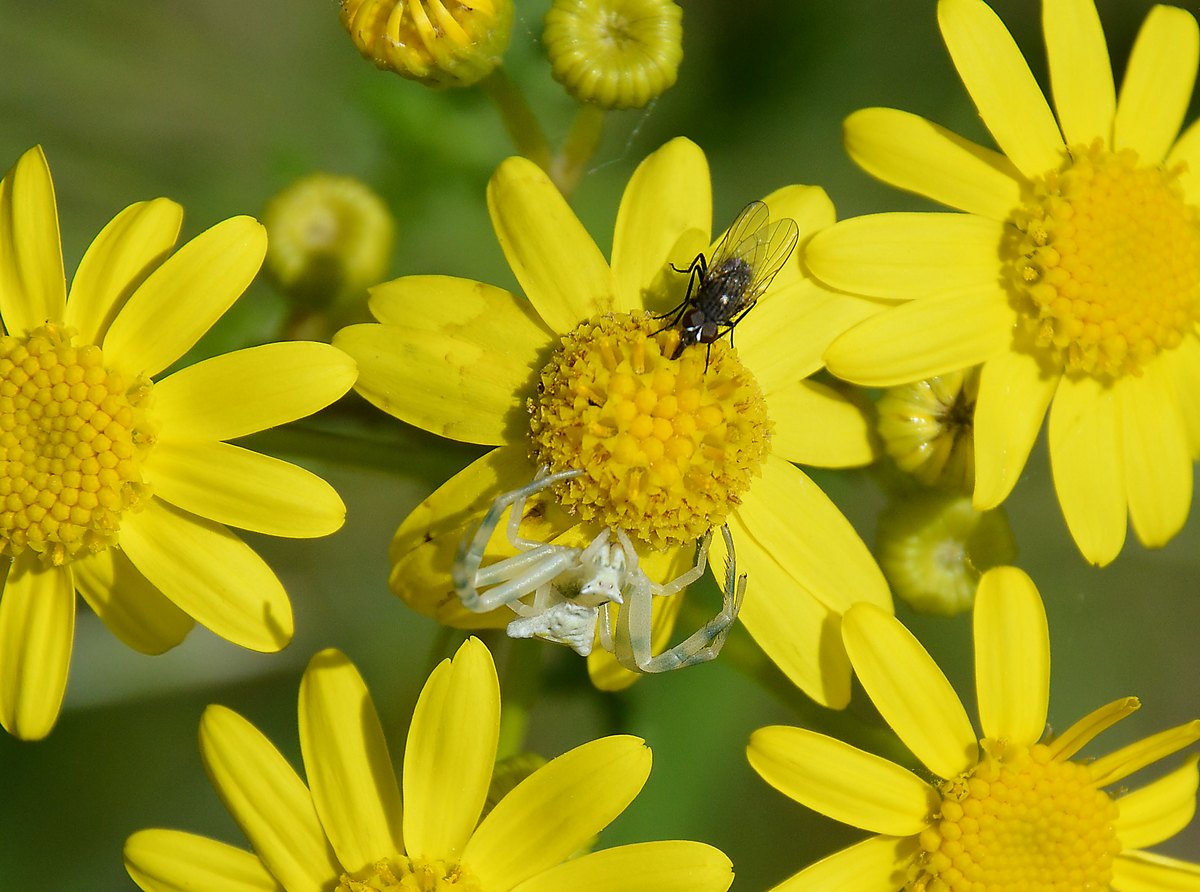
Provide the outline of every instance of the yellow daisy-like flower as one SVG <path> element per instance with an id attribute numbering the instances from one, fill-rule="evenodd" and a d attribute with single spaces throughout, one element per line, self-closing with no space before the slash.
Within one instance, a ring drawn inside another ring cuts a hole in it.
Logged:
<path id="1" fill-rule="evenodd" d="M 412 716 L 399 787 L 376 710 L 360 674 L 342 653 L 329 649 L 314 656 L 301 683 L 299 702 L 300 745 L 308 785 L 255 727 L 231 709 L 210 705 L 200 721 L 200 747 L 205 766 L 222 799 L 252 845 L 254 852 L 186 832 L 161 829 L 138 831 L 125 843 L 125 863 L 130 876 L 146 892 L 236 889 L 353 892 L 417 890 L 424 892 L 557 892 L 573 888 L 607 892 L 725 892 L 733 878 L 729 860 L 716 848 L 693 841 L 661 841 L 621 846 L 571 858 L 633 801 L 649 775 L 652 755 L 641 739 L 620 734 L 585 743 L 540 767 L 508 793 L 480 820 L 495 762 L 500 716 L 499 684 L 489 651 L 476 639 L 468 639 L 452 660 L 444 660 L 429 677 Z"/>
<path id="2" fill-rule="evenodd" d="M 823 860 L 774 887 L 778 890 L 881 892 L 1036 892 L 1067 889 L 1130 892 L 1200 889 L 1200 866 L 1142 851 L 1175 835 L 1192 820 L 1200 775 L 1195 755 L 1166 775 L 1132 792 L 1110 793 L 1104 789 L 1200 739 L 1200 721 L 1192 721 L 1094 759 L 1072 759 L 1099 734 L 1136 710 L 1140 702 L 1131 696 L 1101 707 L 1058 735 L 1044 736 L 1049 698 L 1050 645 L 1044 606 L 1030 578 L 1014 567 L 999 567 L 986 573 L 979 584 L 974 617 L 976 694 L 983 738 L 977 739 L 966 710 L 935 662 L 900 622 L 871 605 L 854 606 L 844 616 L 843 633 L 856 673 L 885 720 L 937 780 L 932 784 L 899 765 L 807 729 L 779 726 L 760 729 L 753 734 L 747 753 L 754 769 L 778 790 L 816 811 L 877 834 Z"/>
<path id="3" fill-rule="evenodd" d="M 309 415 L 346 393 L 356 376 L 353 361 L 327 344 L 273 344 L 220 356 L 152 381 L 192 346 L 248 286 L 262 262 L 267 240 L 262 227 L 248 216 L 226 220 L 171 253 L 179 233 L 183 209 L 165 198 L 131 205 L 110 222 L 86 251 L 67 295 L 53 186 L 44 154 L 37 147 L 24 154 L 0 185 L 0 496 L 0 552 L 7 558 L 0 600 L 0 725 L 20 738 L 37 739 L 50 732 L 62 704 L 72 646 L 76 590 L 121 641 L 143 653 L 160 653 L 178 644 L 196 621 L 234 643 L 260 651 L 278 651 L 293 635 L 291 604 L 275 573 L 225 524 L 272 535 L 307 538 L 331 533 L 343 523 L 345 507 L 329 484 L 299 467 L 222 442 Z"/>
<path id="4" fill-rule="evenodd" d="M 887 386 L 983 364 L 975 415 L 975 507 L 988 509 L 1004 501 L 1020 474 L 1048 408 L 1049 446 L 1056 490 L 1069 530 L 1088 561 L 1106 565 L 1122 550 L 1128 513 L 1140 541 L 1160 547 L 1182 527 L 1192 501 L 1192 459 L 1200 447 L 1200 125 L 1178 135 L 1195 79 L 1200 43 L 1196 20 L 1183 9 L 1158 5 L 1149 13 L 1137 37 L 1118 96 L 1093 0 L 1044 0 L 1043 20 L 1056 118 L 1008 31 L 983 0 L 939 0 L 938 13 L 943 37 L 964 83 L 1003 154 L 978 146 L 922 118 L 893 109 L 863 109 L 846 120 L 846 146 L 860 166 L 889 183 L 965 212 L 881 214 L 843 222 L 812 240 L 806 262 L 819 279 L 858 294 L 909 301 L 857 326 L 833 344 L 825 357 L 833 373 L 858 383 Z"/>
<path id="5" fill-rule="evenodd" d="M 813 283 L 793 259 L 736 330 L 736 351 L 725 337 L 713 344 L 707 369 L 705 344 L 689 347 L 675 360 L 680 333 L 658 317 L 683 299 L 688 278 L 670 267 L 686 268 L 701 251 L 710 252 L 711 192 L 706 158 L 692 142 L 677 138 L 644 160 L 632 177 L 618 210 L 611 266 L 546 175 L 522 157 L 504 161 L 488 185 L 489 207 L 497 238 L 527 298 L 480 282 L 441 276 L 410 276 L 373 288 L 370 307 L 381 323 L 345 328 L 333 341 L 360 363 L 359 391 L 380 408 L 412 424 L 454 439 L 499 446 L 448 482 L 410 515 L 393 539 L 391 585 L 408 603 L 450 625 L 503 627 L 513 616 L 507 608 L 481 616 L 465 611 L 448 582 L 456 547 L 498 494 L 529 484 L 539 466 L 585 472 L 553 491 L 566 513 L 537 505 L 522 534 L 545 541 L 564 535 L 571 544 L 587 543 L 606 526 L 623 529 L 647 551 L 643 564 L 650 577 L 666 582 L 693 559 L 695 538 L 727 521 L 735 540 L 737 569 L 751 580 L 740 618 L 761 646 L 805 692 L 824 704 L 841 708 L 849 699 L 850 668 L 837 631 L 841 612 L 859 599 L 892 609 L 885 581 L 856 532 L 822 491 L 791 462 L 829 466 L 861 465 L 874 458 L 867 424 L 859 408 L 821 384 L 803 379 L 821 367 L 820 354 L 838 332 L 877 309 L 873 302 L 833 294 Z M 829 199 L 818 187 L 789 186 L 767 197 L 771 219 L 794 218 L 803 240 L 835 218 Z M 598 647 L 588 659 L 594 681 L 605 688 L 633 680 Z M 656 615 L 656 647 L 670 634 L 677 597 Z M 724 548 L 720 535 L 713 540 L 714 566 L 723 566 Z M 488 556 L 502 556 L 507 543 L 501 529 Z"/>

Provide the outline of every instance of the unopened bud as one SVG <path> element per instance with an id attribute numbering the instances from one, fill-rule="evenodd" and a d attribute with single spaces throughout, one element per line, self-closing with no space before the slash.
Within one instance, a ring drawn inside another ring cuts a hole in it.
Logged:
<path id="1" fill-rule="evenodd" d="M 499 64 L 509 41 L 513 16 L 513 0 L 341 0 L 341 21 L 361 53 L 377 66 L 432 87 L 462 87 L 474 84 L 492 72 Z"/>
<path id="2" fill-rule="evenodd" d="M 682 55 L 682 9 L 671 0 L 555 0 L 546 17 L 543 38 L 552 66 L 552 74 L 576 100 L 609 109 L 643 107 L 674 85 Z"/>
<path id="3" fill-rule="evenodd" d="M 974 447 L 973 426 L 975 405 L 979 384 L 979 370 L 971 368 L 888 389 L 878 402 L 878 430 L 887 452 L 900 468 L 927 485 L 960 492 L 972 493 L 974 486 Z"/>

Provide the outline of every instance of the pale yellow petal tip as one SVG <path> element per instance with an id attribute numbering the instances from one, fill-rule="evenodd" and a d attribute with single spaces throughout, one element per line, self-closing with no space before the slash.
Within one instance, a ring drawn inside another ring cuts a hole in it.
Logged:
<path id="1" fill-rule="evenodd" d="M 311 656 L 306 668 L 305 674 L 318 670 L 341 670 L 347 668 L 354 668 L 353 664 L 343 652 L 336 648 L 326 648 Z"/>

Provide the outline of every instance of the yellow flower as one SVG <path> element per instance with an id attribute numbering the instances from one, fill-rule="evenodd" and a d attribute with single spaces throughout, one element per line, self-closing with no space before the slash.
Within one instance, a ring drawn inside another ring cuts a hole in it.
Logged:
<path id="1" fill-rule="evenodd" d="M 36 740 L 49 732 L 61 707 L 72 646 L 76 590 L 121 641 L 143 653 L 160 653 L 178 644 L 196 621 L 234 643 L 260 651 L 278 651 L 293 634 L 290 601 L 273 571 L 225 525 L 289 538 L 323 536 L 342 526 L 345 507 L 328 483 L 298 467 L 222 442 L 311 414 L 348 391 L 355 374 L 353 362 L 327 344 L 273 344 L 216 357 L 152 381 L 190 348 L 246 288 L 262 262 L 266 239 L 261 225 L 246 216 L 230 219 L 203 233 L 173 253 L 183 209 L 165 198 L 134 204 L 114 218 L 86 251 L 67 297 L 52 180 L 42 151 L 37 147 L 24 154 L 0 185 L 0 311 L 5 333 L 0 339 L 0 552 L 8 558 L 0 601 L 0 724 L 19 737 Z"/>
<path id="2" fill-rule="evenodd" d="M 905 768 L 808 729 L 778 726 L 756 730 L 747 749 L 751 764 L 764 779 L 791 798 L 830 817 L 878 834 L 819 862 L 776 886 L 776 890 L 911 890 L 925 892 L 1076 889 L 1151 892 L 1200 888 L 1200 866 L 1141 851 L 1174 835 L 1192 820 L 1199 777 L 1195 755 L 1166 775 L 1131 792 L 1114 795 L 1104 789 L 1200 739 L 1200 721 L 1188 722 L 1095 759 L 1072 759 L 1099 734 L 1140 707 L 1137 698 L 1124 698 L 1094 711 L 1057 736 L 1043 736 L 1047 718 L 1050 662 L 1049 635 L 1042 601 L 1031 580 L 1017 568 L 1001 567 L 987 572 L 980 582 L 974 616 L 976 693 L 983 738 L 977 739 L 966 710 L 932 658 L 899 622 L 872 605 L 855 605 L 844 616 L 843 632 L 856 672 L 880 713 L 937 781 L 932 784 Z"/>
<path id="3" fill-rule="evenodd" d="M 329 649 L 313 657 L 301 683 L 299 702 L 300 747 L 308 786 L 256 727 L 230 709 L 210 705 L 200 721 L 200 749 L 207 773 L 255 852 L 185 832 L 157 829 L 135 832 L 124 846 L 127 871 L 142 890 L 288 889 L 345 892 L 420 890 L 427 892 L 554 892 L 574 888 L 615 892 L 724 892 L 732 882 L 731 864 L 719 850 L 695 841 L 662 841 L 621 846 L 570 858 L 633 801 L 649 775 L 652 755 L 641 739 L 620 734 L 582 744 L 544 765 L 510 791 L 480 820 L 496 755 L 500 715 L 499 684 L 489 651 L 476 639 L 468 639 L 452 660 L 444 660 L 432 673 L 419 698 L 409 729 L 399 786 L 377 713 L 360 674 L 342 653 Z"/>
<path id="4" fill-rule="evenodd" d="M 853 293 L 907 301 L 855 327 L 832 345 L 825 357 L 832 372 L 855 382 L 887 387 L 983 363 L 975 417 L 975 506 L 986 510 L 1004 501 L 1021 472 L 1048 408 L 1050 455 L 1056 490 L 1070 532 L 1087 560 L 1106 565 L 1124 546 L 1127 512 L 1139 539 L 1148 546 L 1162 546 L 1182 527 L 1192 499 L 1192 458 L 1200 449 L 1200 243 L 1200 128 L 1194 125 L 1176 139 L 1193 88 L 1200 45 L 1196 20 L 1182 9 L 1157 5 L 1143 22 L 1118 97 L 1093 0 L 1044 0 L 1043 20 L 1056 118 L 1008 31 L 982 0 L 941 0 L 938 7 L 942 34 L 965 85 L 1003 154 L 981 147 L 917 116 L 885 108 L 860 110 L 846 121 L 846 147 L 865 170 L 896 186 L 924 195 L 965 213 L 881 214 L 843 222 L 812 241 L 806 259 L 816 277 Z"/>
<path id="5" fill-rule="evenodd" d="M 391 587 L 414 607 L 454 626 L 504 626 L 513 616 L 506 608 L 480 617 L 463 609 L 448 581 L 455 549 L 498 494 L 528 484 L 540 464 L 586 472 L 553 493 L 564 509 L 529 518 L 523 533 L 544 541 L 566 534 L 573 545 L 589 541 L 607 525 L 625 530 L 647 550 L 643 564 L 650 577 L 664 582 L 693 560 L 693 541 L 711 527 L 728 521 L 735 543 L 738 572 L 750 576 L 741 618 L 763 649 L 815 700 L 840 708 L 849 700 L 849 666 L 836 631 L 841 613 L 859 598 L 892 609 L 885 581 L 857 534 L 829 499 L 792 461 L 829 466 L 863 465 L 874 458 L 867 423 L 855 405 L 805 376 L 821 368 L 820 354 L 847 323 L 874 311 L 873 303 L 819 289 L 793 260 L 736 330 L 736 351 L 723 338 L 713 344 L 708 371 L 704 344 L 689 347 L 674 361 L 679 332 L 646 312 L 664 313 L 683 298 L 687 278 L 670 267 L 685 268 L 710 245 L 711 195 L 707 161 L 695 144 L 678 138 L 644 160 L 632 177 L 618 210 L 611 267 L 549 179 L 531 163 L 518 157 L 503 162 L 488 186 L 489 207 L 498 240 L 527 298 L 487 284 L 442 276 L 410 276 L 372 289 L 371 309 L 381 323 L 348 327 L 334 341 L 360 363 L 359 393 L 396 417 L 446 437 L 499 447 L 449 481 L 410 515 L 393 539 Z M 767 197 L 771 219 L 795 218 L 803 240 L 835 218 L 829 199 L 818 187 L 789 186 Z M 611 688 L 633 679 L 597 648 L 588 661 L 596 684 Z M 677 597 L 658 613 L 655 645 L 660 648 L 671 630 Z M 720 535 L 713 540 L 713 566 L 723 566 L 724 548 Z M 489 555 L 502 555 L 502 530 Z"/>

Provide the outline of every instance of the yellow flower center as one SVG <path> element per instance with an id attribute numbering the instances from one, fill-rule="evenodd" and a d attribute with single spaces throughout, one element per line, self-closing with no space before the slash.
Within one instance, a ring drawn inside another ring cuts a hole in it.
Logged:
<path id="1" fill-rule="evenodd" d="M 553 472 L 582 468 L 584 474 L 561 485 L 556 494 L 563 507 L 587 521 L 624 530 L 657 549 L 692 540 L 724 522 L 768 454 L 771 425 L 759 384 L 723 340 L 712 345 L 710 366 L 705 370 L 705 349 L 687 349 L 677 361 L 670 358 L 680 337 L 674 327 L 661 332 L 663 321 L 648 314 L 611 314 L 585 322 L 562 338 L 562 344 L 541 373 L 537 397 L 530 401 L 532 457 L 537 466 L 549 465 Z"/>
<path id="2" fill-rule="evenodd" d="M 1093 375 L 1135 374 L 1161 350 L 1176 348 L 1200 316 L 1200 230 L 1196 210 L 1185 202 L 1176 170 L 1139 166 L 1136 153 L 1128 149 L 1111 154 L 1098 143 L 1089 148 L 1075 147 L 1062 167 L 1035 181 L 1031 200 L 1013 218 L 1018 231 L 1011 277 L 1018 293 L 1029 298 L 1022 307 L 1038 345 L 1050 349 L 1058 366 Z"/>
<path id="3" fill-rule="evenodd" d="M 344 874 L 334 892 L 391 892 L 396 889 L 405 892 L 441 892 L 452 889 L 468 892 L 482 892 L 482 885 L 463 864 L 434 860 L 401 858 L 394 862 L 380 861 L 357 879 Z"/>
<path id="4" fill-rule="evenodd" d="M 922 892 L 1050 892 L 1054 890 L 1107 890 L 1111 885 L 1113 856 L 1121 850 L 1115 831 L 1117 803 L 1093 785 L 1087 764 L 1055 760 L 1049 748 L 1042 744 L 1026 747 L 984 740 L 985 757 L 972 771 L 941 784 L 941 812 L 920 837 L 920 848 L 905 888 Z"/>
<path id="5" fill-rule="evenodd" d="M 0 498 L 4 507 L 0 514 L 0 552 L 13 557 L 30 548 L 49 564 L 57 565 L 116 544 L 122 514 L 144 502 L 150 493 L 140 474 L 142 457 L 153 440 L 141 408 L 150 392 L 149 380 L 130 381 L 105 367 L 100 349 L 93 345 L 72 346 L 70 331 L 48 323 L 26 337 L 0 336 Z"/>

